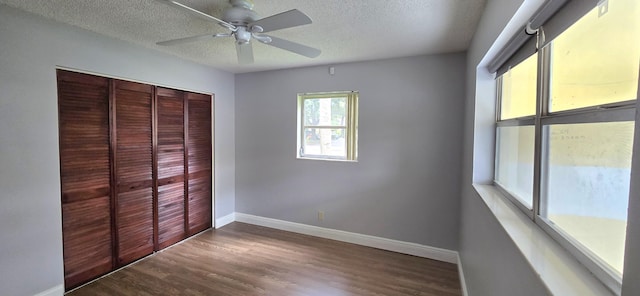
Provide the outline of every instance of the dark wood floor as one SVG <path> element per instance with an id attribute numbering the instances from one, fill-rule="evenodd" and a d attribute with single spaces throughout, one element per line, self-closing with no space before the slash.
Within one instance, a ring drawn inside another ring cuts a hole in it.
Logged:
<path id="1" fill-rule="evenodd" d="M 281 295 L 411 295 L 438 296 L 461 295 L 456 265 L 407 255 L 257 226 L 235 222 L 220 229 L 207 231 L 185 242 L 158 253 L 68 294 L 73 296 L 86 295 Z"/>

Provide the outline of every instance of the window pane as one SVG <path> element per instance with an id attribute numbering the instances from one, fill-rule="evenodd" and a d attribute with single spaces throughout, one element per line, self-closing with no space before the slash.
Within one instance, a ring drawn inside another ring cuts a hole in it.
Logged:
<path id="1" fill-rule="evenodd" d="M 304 151 L 303 155 L 320 155 L 332 157 L 337 157 L 346 158 L 346 146 L 345 139 L 346 129 L 337 129 L 305 128 L 304 132 L 303 147 Z"/>
<path id="2" fill-rule="evenodd" d="M 305 119 L 304 124 L 308 126 L 346 126 L 346 120 L 347 100 L 344 98 L 331 98 L 309 99 L 304 99 L 304 117 Z"/>
<path id="3" fill-rule="evenodd" d="M 521 117 L 535 115 L 536 97 L 537 59 L 537 53 L 511 69 L 502 76 L 502 81 L 500 113 L 501 120 Z"/>
<path id="4" fill-rule="evenodd" d="M 551 94 L 550 111 L 559 111 L 636 99 L 638 83 L 638 67 L 640 59 L 640 1 L 634 0 L 608 0 L 608 11 L 600 16 L 598 6 L 552 42 L 551 82 Z"/>
<path id="5" fill-rule="evenodd" d="M 533 171 L 534 149 L 534 126 L 517 126 L 513 127 L 498 127 L 498 137 L 496 154 L 497 154 L 496 182 L 498 183 L 529 208 L 532 208 Z"/>
<path id="6" fill-rule="evenodd" d="M 541 215 L 549 220 L 605 261 L 621 275 L 623 268 L 624 248 L 630 178 L 634 122 L 611 122 L 602 123 L 554 125 L 545 127 L 545 136 L 548 140 L 548 157 L 544 166 L 547 194 L 542 198 Z"/>

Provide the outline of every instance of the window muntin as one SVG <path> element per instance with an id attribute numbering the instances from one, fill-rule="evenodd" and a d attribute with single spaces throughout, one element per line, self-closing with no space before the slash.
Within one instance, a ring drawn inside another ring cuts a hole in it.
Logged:
<path id="1" fill-rule="evenodd" d="M 298 94 L 298 158 L 322 159 L 345 160 L 355 161 L 357 157 L 357 104 L 358 94 L 354 92 L 333 92 L 329 93 Z"/>
<path id="2" fill-rule="evenodd" d="M 550 102 L 549 111 L 555 112 L 619 102 L 636 99 L 638 84 L 638 62 L 640 58 L 640 2 L 636 0 L 609 0 L 606 13 L 602 13 L 598 6 L 553 40 L 551 48 Z"/>
<path id="3" fill-rule="evenodd" d="M 604 261 L 621 276 L 623 268 L 625 237 L 630 180 L 634 124 L 633 120 L 620 122 L 564 124 L 545 126 L 544 132 L 548 145 L 543 167 L 546 192 L 542 193 L 540 215 Z"/>
<path id="4" fill-rule="evenodd" d="M 515 203 L 524 209 L 528 204 L 515 196 L 514 191 L 500 181 L 500 159 L 507 157 L 501 145 L 500 130 L 505 126 L 521 126 L 534 125 L 534 170 L 532 183 L 533 207 L 529 212 L 537 223 L 571 252 L 610 289 L 620 292 L 628 199 L 636 97 L 639 83 L 640 41 L 640 5 L 633 0 L 608 0 L 608 6 L 596 7 L 537 53 L 536 83 L 540 86 L 530 93 L 536 93 L 538 113 L 533 117 L 502 118 L 502 109 L 498 117 L 496 135 L 496 184 L 503 188 Z M 605 24 L 605 17 L 620 15 L 622 10 L 635 16 L 627 21 L 607 21 L 616 25 Z M 498 78 L 498 106 L 502 106 L 503 88 L 508 72 Z M 584 29 L 579 28 L 590 22 L 583 20 L 598 14 L 601 25 Z M 608 41 L 598 40 L 597 34 L 617 37 Z M 526 95 L 511 92 L 510 97 L 525 97 Z M 617 51 L 611 48 L 611 44 L 626 49 Z M 544 36 L 544 29 L 540 28 L 540 36 Z M 626 40 L 634 40 L 629 45 Z M 577 77 L 586 81 L 577 81 Z M 509 70 L 517 69 L 518 65 Z"/>
<path id="5" fill-rule="evenodd" d="M 500 119 L 503 120 L 535 115 L 536 95 L 537 55 L 533 55 L 503 74 L 501 86 L 500 113 Z"/>

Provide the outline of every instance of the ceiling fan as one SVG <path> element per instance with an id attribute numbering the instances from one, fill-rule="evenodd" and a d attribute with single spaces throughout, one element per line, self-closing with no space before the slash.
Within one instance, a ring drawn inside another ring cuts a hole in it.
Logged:
<path id="1" fill-rule="evenodd" d="M 177 1 L 169 0 L 156 0 L 181 9 L 194 15 L 217 23 L 230 31 L 229 33 L 207 34 L 175 39 L 155 43 L 159 45 L 167 46 L 221 37 L 234 37 L 236 41 L 236 48 L 239 64 L 250 64 L 254 62 L 253 51 L 251 40 L 254 39 L 262 43 L 295 53 L 310 58 L 314 58 L 320 55 L 321 51 L 311 47 L 287 40 L 264 34 L 263 33 L 304 25 L 313 23 L 311 19 L 299 10 L 294 9 L 264 18 L 258 20 L 258 15 L 253 9 L 253 0 L 229 0 L 231 7 L 225 9 L 222 18 L 218 18 L 190 7 Z"/>

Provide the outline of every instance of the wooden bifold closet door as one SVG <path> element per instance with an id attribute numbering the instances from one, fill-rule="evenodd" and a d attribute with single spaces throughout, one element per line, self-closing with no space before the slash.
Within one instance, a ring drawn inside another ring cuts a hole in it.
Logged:
<path id="1" fill-rule="evenodd" d="M 117 265 L 121 266 L 152 253 L 154 249 L 153 193 L 154 189 L 152 127 L 152 117 L 153 87 L 149 85 L 118 80 L 114 80 L 112 94 L 115 107 L 114 123 L 112 130 L 113 152 L 116 186 L 115 209 L 116 217 Z"/>
<path id="2" fill-rule="evenodd" d="M 157 156 L 158 178 L 158 225 L 157 229 L 159 250 L 186 238 L 186 221 L 185 216 L 187 208 L 185 194 L 185 162 L 186 156 L 185 151 L 185 127 L 184 120 L 185 116 L 184 99 L 184 92 L 175 90 L 162 88 L 157 88 Z"/>
<path id="3" fill-rule="evenodd" d="M 58 70 L 59 130 L 65 288 L 68 290 L 171 245 L 212 226 L 212 119 L 211 96 L 164 88 L 151 85 Z"/>
<path id="4" fill-rule="evenodd" d="M 212 226 L 211 200 L 212 178 L 212 155 L 211 151 L 212 147 L 211 118 L 211 97 L 206 95 L 191 93 L 187 93 L 188 119 L 188 132 L 187 136 L 188 162 L 187 166 L 188 176 L 188 227 L 190 235 L 197 233 Z"/>
<path id="5" fill-rule="evenodd" d="M 110 121 L 109 110 L 109 79 L 89 75 L 58 71 L 59 139 L 61 178 L 61 196 L 63 223 L 63 255 L 65 266 L 65 287 L 72 287 L 113 269 L 112 255 L 113 249 L 111 198 L 111 172 L 109 130 Z"/>

